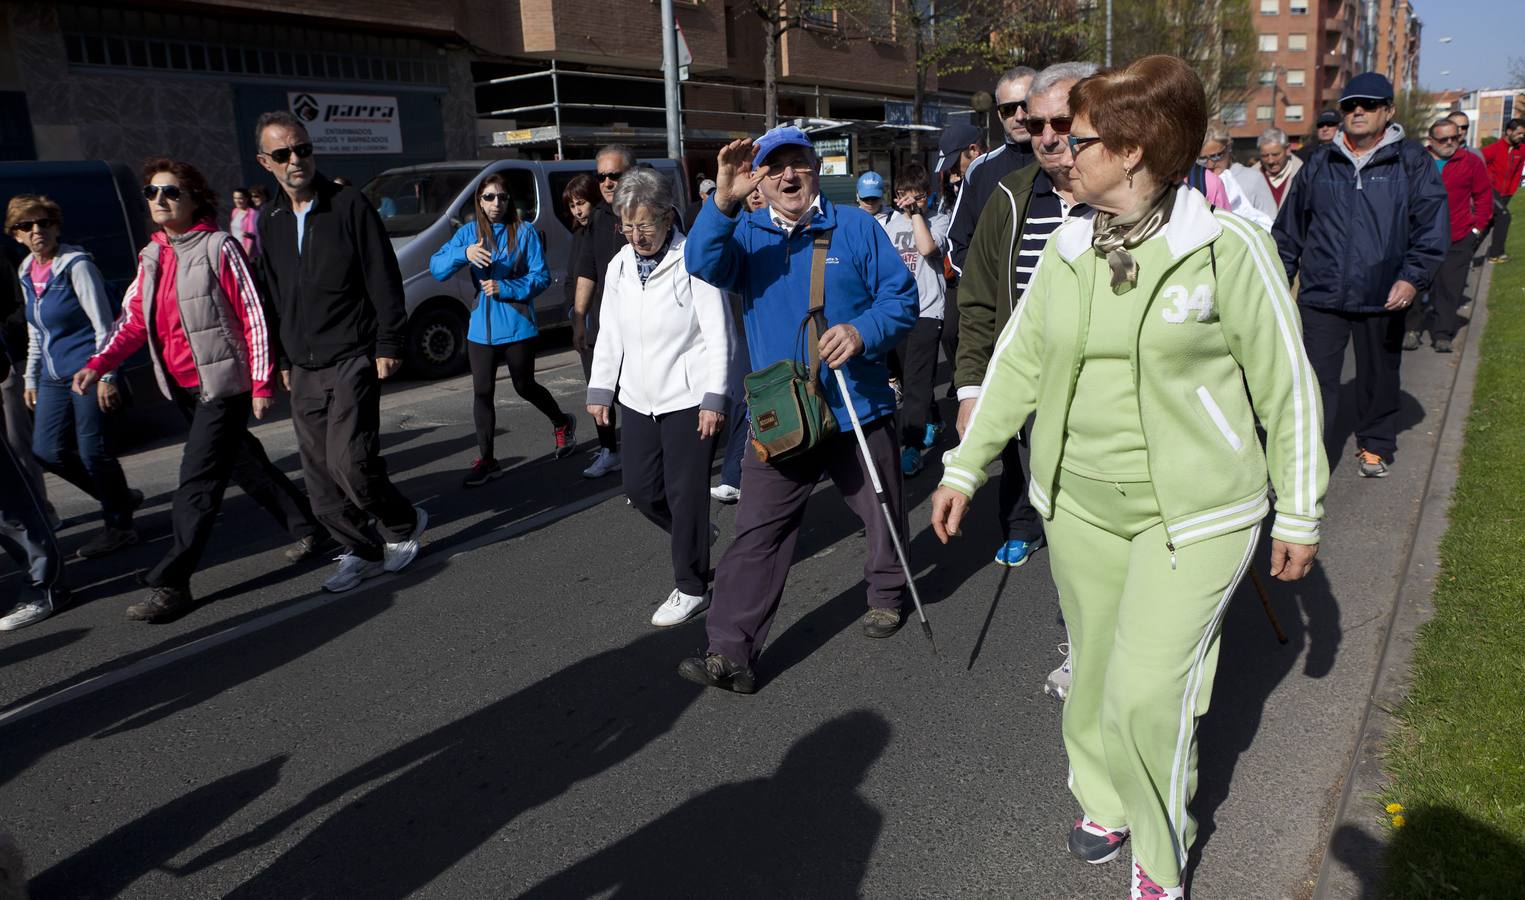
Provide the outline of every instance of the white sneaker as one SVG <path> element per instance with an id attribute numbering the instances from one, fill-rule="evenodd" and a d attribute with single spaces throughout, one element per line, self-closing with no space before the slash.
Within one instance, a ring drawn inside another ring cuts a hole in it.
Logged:
<path id="1" fill-rule="evenodd" d="M 416 524 L 409 537 L 402 541 L 385 543 L 383 565 L 386 572 L 397 572 L 407 567 L 416 557 L 420 549 L 420 539 L 428 524 L 428 513 L 421 507 L 414 507 L 416 514 Z"/>
<path id="2" fill-rule="evenodd" d="M 592 464 L 583 471 L 583 476 L 590 479 L 602 477 L 621 468 L 619 457 L 618 453 L 611 451 L 606 448 L 601 448 L 595 456 Z"/>
<path id="3" fill-rule="evenodd" d="M 707 609 L 710 603 L 711 591 L 701 596 L 688 595 L 674 589 L 665 603 L 658 607 L 651 620 L 653 626 L 664 627 L 677 625 L 690 619 Z"/>
<path id="4" fill-rule="evenodd" d="M 45 596 L 37 599 L 23 602 L 18 604 L 6 615 L 0 619 L 0 632 L 13 631 L 41 621 L 51 616 L 54 611 L 52 602 Z"/>
<path id="5" fill-rule="evenodd" d="M 1065 661 L 1047 676 L 1044 691 L 1050 696 L 1062 702 L 1067 698 L 1072 682 L 1072 657 L 1067 643 L 1059 645 L 1059 651 L 1065 654 Z"/>
<path id="6" fill-rule="evenodd" d="M 721 484 L 709 490 L 713 499 L 724 504 L 733 504 L 739 502 L 741 495 L 740 489 L 734 486 L 726 484 Z"/>
<path id="7" fill-rule="evenodd" d="M 321 583 L 324 590 L 337 593 L 349 591 L 359 585 L 363 580 L 383 574 L 386 570 L 383 561 L 368 561 L 349 552 L 337 558 L 339 564 L 335 573 Z"/>

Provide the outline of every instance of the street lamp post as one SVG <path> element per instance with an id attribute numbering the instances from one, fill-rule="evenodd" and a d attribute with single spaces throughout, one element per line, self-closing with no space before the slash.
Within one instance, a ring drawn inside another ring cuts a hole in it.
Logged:
<path id="1" fill-rule="evenodd" d="M 677 160 L 682 158 L 680 105 L 677 38 L 673 0 L 661 0 L 662 37 L 667 146 L 667 157 Z"/>

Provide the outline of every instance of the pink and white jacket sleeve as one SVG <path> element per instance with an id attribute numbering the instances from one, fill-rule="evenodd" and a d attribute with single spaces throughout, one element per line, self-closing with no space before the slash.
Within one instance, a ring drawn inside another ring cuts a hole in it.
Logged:
<path id="1" fill-rule="evenodd" d="M 242 326 L 251 373 L 254 397 L 265 398 L 274 397 L 271 383 L 272 361 L 268 327 L 264 316 L 263 305 L 243 251 L 236 239 L 228 237 L 221 248 L 220 276 L 221 286 Z"/>

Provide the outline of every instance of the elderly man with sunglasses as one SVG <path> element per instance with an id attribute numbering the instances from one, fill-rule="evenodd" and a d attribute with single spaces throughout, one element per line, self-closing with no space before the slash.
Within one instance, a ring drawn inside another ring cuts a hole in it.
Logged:
<path id="1" fill-rule="evenodd" d="M 1393 87 L 1385 76 L 1370 72 L 1353 77 L 1341 96 L 1342 131 L 1333 142 L 1315 150 L 1292 185 L 1272 231 L 1289 281 L 1300 279 L 1298 298 L 1305 348 L 1321 387 L 1326 428 L 1341 420 L 1336 410 L 1346 346 L 1353 343 L 1356 361 L 1355 433 L 1361 477 L 1385 477 L 1396 449 L 1397 418 L 1400 406 L 1399 371 L 1407 311 L 1429 286 L 1449 250 L 1451 229 L 1445 188 L 1431 155 L 1393 122 Z"/>
<path id="2" fill-rule="evenodd" d="M 1032 135 L 1027 127 L 1029 90 L 1038 72 L 1028 66 L 1016 66 L 1002 75 L 995 89 L 995 108 L 1005 135 L 1005 144 L 974 159 L 963 172 L 962 183 L 949 228 L 950 260 L 955 270 L 961 271 L 977 224 L 986 204 L 996 192 L 996 186 L 1003 177 L 1033 164 Z"/>

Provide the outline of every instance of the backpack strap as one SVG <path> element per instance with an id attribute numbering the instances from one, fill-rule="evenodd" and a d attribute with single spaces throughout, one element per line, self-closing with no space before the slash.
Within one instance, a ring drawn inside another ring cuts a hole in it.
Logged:
<path id="1" fill-rule="evenodd" d="M 811 282 L 810 305 L 807 312 L 809 327 L 807 350 L 811 380 L 819 379 L 821 362 L 819 354 L 819 343 L 825 320 L 824 314 L 825 292 L 825 270 L 831 235 L 829 231 L 815 235 L 814 242 Z"/>

